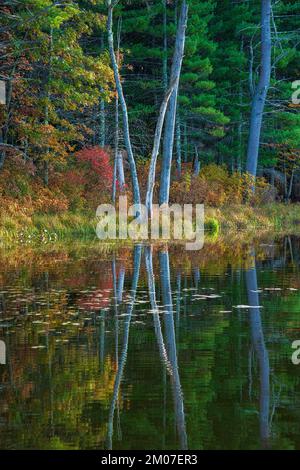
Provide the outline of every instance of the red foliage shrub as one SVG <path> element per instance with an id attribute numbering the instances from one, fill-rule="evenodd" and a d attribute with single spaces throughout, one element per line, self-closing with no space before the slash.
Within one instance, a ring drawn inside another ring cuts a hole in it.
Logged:
<path id="1" fill-rule="evenodd" d="M 111 189 L 112 185 L 113 177 L 113 169 L 110 160 L 109 154 L 103 149 L 97 146 L 93 147 L 88 147 L 83 149 L 76 153 L 77 158 L 83 163 L 88 165 L 101 179 L 101 184 L 107 189 Z"/>

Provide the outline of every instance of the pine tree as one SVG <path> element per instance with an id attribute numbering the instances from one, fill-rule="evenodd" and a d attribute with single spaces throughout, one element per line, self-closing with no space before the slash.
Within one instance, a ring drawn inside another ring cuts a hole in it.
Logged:
<path id="1" fill-rule="evenodd" d="M 212 147 L 224 135 L 225 126 L 230 121 L 218 107 L 216 99 L 217 92 L 214 80 L 215 74 L 213 63 L 217 46 L 210 32 L 210 24 L 216 14 L 215 3 L 211 0 L 200 2 L 192 0 L 189 3 L 189 18 L 187 34 L 186 49 L 180 85 L 179 107 L 177 133 L 177 144 L 181 138 L 180 148 L 184 147 L 184 161 L 192 161 L 195 156 L 198 160 L 200 152 L 200 160 L 207 159 L 212 152 Z"/>

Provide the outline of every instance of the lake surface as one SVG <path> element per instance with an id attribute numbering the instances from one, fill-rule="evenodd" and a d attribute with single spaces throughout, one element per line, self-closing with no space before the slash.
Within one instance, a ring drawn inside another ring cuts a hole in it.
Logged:
<path id="1" fill-rule="evenodd" d="M 266 240 L 250 244 L 232 241 L 229 246 L 222 242 L 207 244 L 199 253 L 186 252 L 183 247 L 125 247 L 116 251 L 104 250 L 98 246 L 51 246 L 39 250 L 24 245 L 12 252 L 0 250 L 0 339 L 6 343 L 6 365 L 0 365 L 0 449 L 300 449 L 300 367 L 292 364 L 292 342 L 300 338 L 300 241 L 293 236 L 279 240 Z"/>

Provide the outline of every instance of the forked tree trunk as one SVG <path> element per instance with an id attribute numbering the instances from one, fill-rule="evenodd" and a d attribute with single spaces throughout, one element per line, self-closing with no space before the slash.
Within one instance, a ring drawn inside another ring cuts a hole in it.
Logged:
<path id="1" fill-rule="evenodd" d="M 271 69 L 271 53 L 272 49 L 271 30 L 271 0 L 261 0 L 261 62 L 259 82 L 254 93 L 252 104 L 248 145 L 247 160 L 247 172 L 256 178 L 260 143 L 260 139 L 265 105 L 268 91 L 270 85 Z"/>
<path id="2" fill-rule="evenodd" d="M 160 110 L 155 132 L 153 148 L 150 163 L 148 178 L 147 190 L 146 197 L 146 205 L 148 212 L 150 216 L 152 215 L 153 195 L 155 180 L 155 175 L 157 159 L 159 151 L 160 144 L 163 126 L 166 112 L 169 100 L 175 86 L 175 81 L 167 91 L 163 100 Z"/>
<path id="3" fill-rule="evenodd" d="M 165 131 L 163 147 L 163 154 L 161 174 L 159 200 L 160 204 L 169 203 L 169 195 L 171 175 L 171 168 L 173 152 L 175 127 L 176 119 L 177 101 L 180 75 L 184 53 L 188 12 L 188 7 L 187 2 L 183 0 L 181 8 L 180 17 L 178 22 L 175 47 L 171 71 L 171 76 L 170 80 L 172 83 L 175 79 L 175 86 L 170 99 L 166 116 Z"/>

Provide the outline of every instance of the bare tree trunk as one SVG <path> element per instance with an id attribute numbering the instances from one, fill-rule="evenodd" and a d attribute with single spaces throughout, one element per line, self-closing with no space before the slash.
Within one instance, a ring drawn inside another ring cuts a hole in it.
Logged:
<path id="1" fill-rule="evenodd" d="M 176 164 L 177 176 L 179 180 L 181 176 L 182 164 L 182 158 L 181 137 L 181 121 L 178 107 L 178 103 L 177 105 L 176 122 Z M 176 0 L 175 6 L 174 21 L 177 29 L 178 23 L 178 0 Z"/>
<path id="2" fill-rule="evenodd" d="M 164 91 L 166 92 L 168 85 L 168 72 L 167 67 L 168 63 L 167 48 L 168 47 L 167 40 L 167 4 L 166 0 L 162 0 L 163 8 L 163 81 Z"/>
<path id="3" fill-rule="evenodd" d="M 109 51 L 113 69 L 116 86 L 122 110 L 123 121 L 123 125 L 125 144 L 128 156 L 132 182 L 133 190 L 133 201 L 135 205 L 140 205 L 141 201 L 140 196 L 140 192 L 138 179 L 136 166 L 132 148 L 129 128 L 129 124 L 127 106 L 119 73 L 118 66 L 116 58 L 114 49 L 113 26 L 113 9 L 117 2 L 115 1 L 107 0 L 108 10 L 107 28 L 108 38 Z"/>
<path id="4" fill-rule="evenodd" d="M 200 172 L 200 166 L 199 153 L 197 145 L 195 145 L 195 154 L 194 167 L 193 172 L 194 176 L 198 176 Z"/>
<path id="5" fill-rule="evenodd" d="M 176 84 L 169 103 L 166 116 L 165 131 L 163 147 L 163 154 L 161 174 L 160 185 L 160 191 L 159 200 L 160 204 L 169 203 L 169 195 L 171 175 L 171 168 L 173 152 L 176 116 L 179 82 L 184 52 L 188 12 L 188 6 L 185 0 L 183 0 L 178 24 L 173 61 L 171 71 L 171 83 L 176 79 Z"/>
<path id="6" fill-rule="evenodd" d="M 118 152 L 117 161 L 117 172 L 118 176 L 119 188 L 120 192 L 123 193 L 125 189 L 125 179 L 124 172 L 123 155 L 121 151 Z"/>
<path id="7" fill-rule="evenodd" d="M 271 70 L 271 53 L 272 49 L 271 30 L 271 0 L 261 0 L 261 65 L 259 82 L 254 93 L 252 104 L 248 145 L 247 160 L 247 172 L 251 174 L 254 178 L 256 177 L 261 133 L 263 118 L 263 114 L 267 95 L 270 84 Z"/>
<path id="8" fill-rule="evenodd" d="M 112 202 L 115 203 L 116 197 L 117 174 L 118 167 L 119 149 L 119 99 L 118 94 L 116 94 L 115 103 L 115 134 L 114 165 L 113 177 L 112 196 Z M 117 64 L 119 70 L 120 56 L 120 47 L 121 27 L 122 21 L 120 16 L 118 23 L 117 44 L 117 59 Z"/>
<path id="9" fill-rule="evenodd" d="M 150 165 L 148 179 L 146 198 L 146 206 L 151 217 L 152 212 L 153 194 L 155 179 L 156 164 L 159 151 L 160 143 L 164 121 L 167 110 L 168 104 L 170 105 L 170 101 L 176 91 L 176 98 L 174 112 L 176 113 L 172 116 L 173 122 L 173 142 L 174 140 L 174 134 L 176 114 L 177 93 L 180 75 L 181 66 L 183 58 L 185 39 L 185 35 L 187 19 L 188 9 L 186 2 L 184 0 L 182 6 L 181 13 L 177 30 L 175 48 L 173 58 L 169 89 L 166 92 L 160 110 L 155 132 L 154 141 Z M 165 185 L 165 181 L 161 178 L 161 183 L 160 190 L 162 191 L 163 186 Z M 165 125 L 168 126 L 168 120 Z M 170 123 L 170 117 L 169 119 L 169 125 Z M 168 195 L 169 193 L 169 187 L 168 189 Z"/>
<path id="10" fill-rule="evenodd" d="M 155 181 L 155 175 L 157 158 L 158 156 L 161 138 L 164 121 L 167 108 L 170 97 L 174 89 L 175 81 L 170 87 L 166 93 L 161 106 L 157 123 L 154 138 L 153 148 L 150 163 L 148 178 L 147 190 L 146 197 L 146 206 L 148 210 L 149 215 L 152 216 L 153 193 Z"/>
<path id="11" fill-rule="evenodd" d="M 182 177 L 181 176 L 182 155 L 181 146 L 181 126 L 179 113 L 177 111 L 176 128 L 176 166 L 178 178 Z"/>

